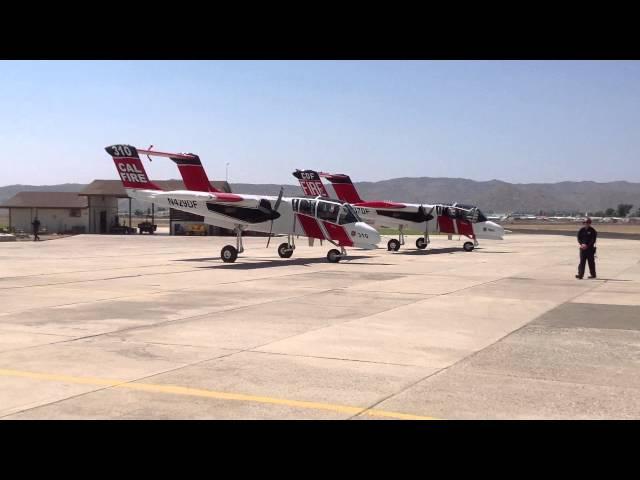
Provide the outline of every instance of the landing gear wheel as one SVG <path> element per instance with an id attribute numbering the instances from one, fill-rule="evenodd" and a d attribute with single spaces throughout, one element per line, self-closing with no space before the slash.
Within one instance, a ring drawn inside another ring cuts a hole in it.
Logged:
<path id="1" fill-rule="evenodd" d="M 399 241 L 395 239 L 391 239 L 388 243 L 388 251 L 398 251 L 400 248 L 400 243 Z"/>
<path id="2" fill-rule="evenodd" d="M 416 240 L 416 247 L 419 249 L 426 249 L 427 245 L 427 244 L 424 238 L 422 237 L 421 237 Z"/>
<path id="3" fill-rule="evenodd" d="M 282 243 L 278 248 L 278 253 L 281 258 L 289 258 L 291 257 L 293 253 L 293 249 L 291 245 L 287 243 Z"/>
<path id="4" fill-rule="evenodd" d="M 237 249 L 230 245 L 226 245 L 221 251 L 221 259 L 226 263 L 233 263 L 237 259 L 238 253 Z"/>
<path id="5" fill-rule="evenodd" d="M 473 243 L 468 241 L 463 244 L 463 249 L 468 252 L 470 252 L 474 249 L 474 245 Z"/>
<path id="6" fill-rule="evenodd" d="M 332 263 L 336 263 L 340 261 L 342 257 L 342 255 L 340 251 L 336 249 L 332 249 L 328 252 L 327 257 L 328 261 Z"/>

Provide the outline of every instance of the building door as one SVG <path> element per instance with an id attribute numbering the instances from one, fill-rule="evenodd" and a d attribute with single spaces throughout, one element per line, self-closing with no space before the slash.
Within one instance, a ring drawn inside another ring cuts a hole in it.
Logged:
<path id="1" fill-rule="evenodd" d="M 107 231 L 107 212 L 105 211 L 100 211 L 100 226 L 99 233 L 103 234 L 108 232 Z"/>

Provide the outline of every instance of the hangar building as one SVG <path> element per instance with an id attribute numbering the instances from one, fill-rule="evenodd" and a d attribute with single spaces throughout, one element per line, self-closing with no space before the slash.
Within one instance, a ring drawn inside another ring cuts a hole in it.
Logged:
<path id="1" fill-rule="evenodd" d="M 79 196 L 77 192 L 47 192 L 27 191 L 18 193 L 1 204 L 0 208 L 6 208 L 9 212 L 9 227 L 19 231 L 30 232 L 32 228 L 31 222 L 37 217 L 41 223 L 41 231 L 49 233 L 87 233 L 89 224 L 89 212 L 87 198 Z"/>

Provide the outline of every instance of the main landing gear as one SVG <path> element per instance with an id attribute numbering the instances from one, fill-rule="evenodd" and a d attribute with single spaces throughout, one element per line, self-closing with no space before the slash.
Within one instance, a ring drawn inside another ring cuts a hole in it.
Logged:
<path id="1" fill-rule="evenodd" d="M 224 263 L 232 263 L 236 261 L 238 254 L 244 251 L 242 240 L 242 227 L 237 225 L 234 230 L 236 234 L 236 247 L 229 245 L 224 246 L 221 251 L 221 258 Z M 278 253 L 281 258 L 290 258 L 295 250 L 294 235 L 287 235 L 287 242 L 280 244 L 278 248 Z M 332 249 L 328 252 L 327 257 L 328 261 L 335 264 L 348 255 L 344 247 L 340 246 L 340 250 Z M 337 246 L 334 242 L 330 242 Z"/>
<path id="2" fill-rule="evenodd" d="M 419 237 L 416 241 L 416 247 L 421 250 L 423 250 L 427 248 L 427 247 L 430 242 L 428 230 L 429 229 L 425 230 L 425 234 L 424 237 Z"/>
<path id="3" fill-rule="evenodd" d="M 395 239 L 391 239 L 388 243 L 388 251 L 397 251 L 399 250 L 401 245 L 400 241 Z"/>
<path id="4" fill-rule="evenodd" d="M 389 240 L 388 245 L 387 243 L 388 249 L 388 251 L 398 251 L 402 245 L 406 244 L 405 243 L 403 231 L 403 225 L 399 226 L 399 235 L 398 240 L 394 239 Z"/>
<path id="5" fill-rule="evenodd" d="M 242 240 L 242 229 L 240 226 L 236 226 L 235 230 L 236 236 L 236 248 L 231 245 L 227 245 L 221 249 L 221 258 L 223 262 L 228 263 L 233 263 L 237 258 L 238 254 L 244 251 Z"/>

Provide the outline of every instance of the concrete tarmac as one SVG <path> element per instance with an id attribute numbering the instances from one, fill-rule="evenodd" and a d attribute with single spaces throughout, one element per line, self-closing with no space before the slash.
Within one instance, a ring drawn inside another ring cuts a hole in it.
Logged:
<path id="1" fill-rule="evenodd" d="M 301 237 L 292 259 L 279 259 L 275 249 L 284 239 L 274 238 L 266 250 L 266 238 L 245 238 L 245 251 L 234 264 L 221 263 L 219 249 L 235 240 L 228 237 L 113 236 L 83 235 L 44 242 L 4 242 L 0 247 L 0 419 L 636 419 L 640 418 L 640 241 L 599 238 L 596 280 L 575 280 L 579 252 L 574 239 L 558 235 L 511 234 L 503 241 L 485 241 L 473 252 L 463 252 L 461 241 L 436 236 L 427 251 L 416 250 L 412 236 L 399 252 L 350 250 L 348 259 L 335 265 L 326 261 L 329 244 L 311 246 Z"/>

